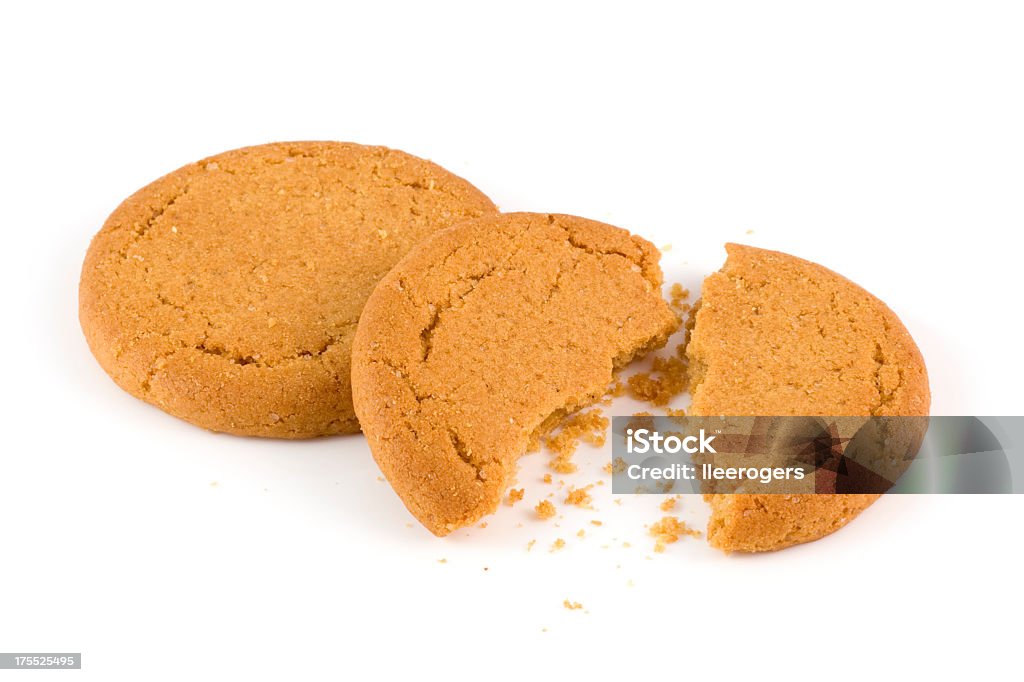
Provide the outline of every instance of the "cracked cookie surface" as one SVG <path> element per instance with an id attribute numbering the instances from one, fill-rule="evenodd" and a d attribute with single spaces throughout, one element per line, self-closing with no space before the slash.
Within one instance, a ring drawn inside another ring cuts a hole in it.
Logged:
<path id="1" fill-rule="evenodd" d="M 911 336 L 897 316 L 884 303 L 854 283 L 820 265 L 787 254 L 728 243 L 728 259 L 721 270 L 705 279 L 687 352 L 690 363 L 692 403 L 690 414 L 710 416 L 927 416 L 931 397 L 924 361 Z M 790 495 L 718 494 L 707 496 L 713 509 L 707 535 L 710 544 L 726 551 L 768 551 L 818 539 L 845 525 L 876 499 L 878 495 Z"/>
<path id="2" fill-rule="evenodd" d="M 490 200 L 469 183 L 430 162 L 387 148 L 335 142 L 270 143 L 231 151 L 186 166 L 137 191 L 116 209 L 95 237 L 85 258 L 80 285 L 80 320 L 89 345 L 102 367 L 126 391 L 176 416 L 209 429 L 242 435 L 299 438 L 359 431 L 350 393 L 350 346 L 363 305 L 376 283 L 412 246 L 437 231 L 461 221 L 497 212 Z"/>
<path id="3" fill-rule="evenodd" d="M 680 322 L 661 296 L 662 275 L 658 263 L 659 253 L 650 243 L 619 228 L 573 216 L 521 213 L 480 218 L 438 234 L 414 249 L 377 285 L 366 306 L 354 340 L 352 381 L 356 410 L 377 463 L 410 512 L 433 533 L 443 536 L 496 510 L 533 433 L 552 415 L 570 412 L 598 400 L 611 382 L 613 369 L 664 343 Z"/>

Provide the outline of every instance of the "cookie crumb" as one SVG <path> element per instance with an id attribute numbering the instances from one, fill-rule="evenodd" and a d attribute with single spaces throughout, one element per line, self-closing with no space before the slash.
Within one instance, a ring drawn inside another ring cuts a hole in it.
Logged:
<path id="1" fill-rule="evenodd" d="M 689 298 L 690 292 L 679 283 L 673 283 L 670 288 L 670 306 L 678 310 L 684 303 Z"/>
<path id="2" fill-rule="evenodd" d="M 685 391 L 688 387 L 688 364 L 685 358 L 677 354 L 666 357 L 655 357 L 652 364 L 652 369 L 648 372 L 640 372 L 630 377 L 628 381 L 631 397 L 639 401 L 648 402 L 656 406 L 665 406 L 675 397 Z"/>
<path id="3" fill-rule="evenodd" d="M 588 507 L 592 501 L 592 497 L 589 493 L 589 489 L 593 487 L 593 485 L 589 485 L 582 488 L 571 488 L 565 500 L 566 503 L 579 507 Z"/>
<path id="4" fill-rule="evenodd" d="M 558 473 L 568 474 L 577 471 L 577 466 L 571 459 L 581 441 L 599 447 L 605 444 L 606 432 L 610 422 L 599 407 L 584 412 L 577 413 L 565 420 L 556 434 L 547 436 L 543 440 L 545 446 L 554 456 L 550 463 L 551 468 Z"/>
<path id="5" fill-rule="evenodd" d="M 561 538 L 557 538 L 552 545 L 550 551 L 553 552 L 557 551 L 565 547 L 565 541 Z"/>
<path id="6" fill-rule="evenodd" d="M 660 503 L 660 509 L 665 512 L 668 512 L 675 508 L 677 502 L 676 498 L 669 498 Z"/>
<path id="7" fill-rule="evenodd" d="M 659 553 L 664 552 L 667 545 L 677 542 L 681 536 L 689 536 L 698 537 L 702 534 L 700 532 L 690 528 L 676 517 L 672 516 L 666 516 L 662 520 L 651 525 L 649 532 L 656 540 L 654 551 Z"/>
<path id="8" fill-rule="evenodd" d="M 615 375 L 613 382 L 609 387 L 605 394 L 600 401 L 602 405 L 608 406 L 612 404 L 614 398 L 624 395 L 626 391 L 626 386 L 622 382 L 618 375 Z"/>
<path id="9" fill-rule="evenodd" d="M 548 500 L 543 500 L 537 504 L 535 508 L 538 517 L 542 520 L 548 520 L 556 515 L 556 507 Z"/>
<path id="10" fill-rule="evenodd" d="M 568 610 L 579 610 L 583 608 L 582 604 L 578 602 L 573 602 L 567 599 L 563 600 L 563 606 Z"/>
<path id="11" fill-rule="evenodd" d="M 507 496 L 506 503 L 509 506 L 514 506 L 517 502 L 522 500 L 524 496 L 525 489 L 522 488 L 518 489 L 510 489 Z"/>
<path id="12" fill-rule="evenodd" d="M 643 429 L 654 430 L 654 416 L 651 412 L 641 411 L 633 414 L 631 419 L 627 422 L 627 432 L 630 428 L 635 431 L 639 429 Z"/>

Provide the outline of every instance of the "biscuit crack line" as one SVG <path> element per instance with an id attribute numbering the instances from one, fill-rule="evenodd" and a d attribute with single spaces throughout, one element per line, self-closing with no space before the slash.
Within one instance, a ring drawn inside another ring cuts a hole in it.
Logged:
<path id="1" fill-rule="evenodd" d="M 904 370 L 897 365 L 897 385 L 890 391 L 883 391 L 881 374 L 885 367 L 889 366 L 880 343 L 876 343 L 871 356 L 875 366 L 872 378 L 874 386 L 878 394 L 878 402 L 870 408 L 869 414 L 874 415 L 880 414 L 881 410 L 896 400 L 897 394 L 905 382 Z M 749 292 L 766 288 L 771 282 L 767 281 L 755 283 L 724 269 L 719 271 L 726 275 L 727 279 L 743 290 Z M 837 317 L 841 315 L 838 298 L 834 291 L 830 295 L 827 310 Z M 890 326 L 887 320 L 883 320 L 883 331 L 887 337 L 890 332 Z M 695 395 L 702 381 L 690 387 L 691 396 Z M 824 338 L 826 336 L 824 328 L 816 322 L 819 334 Z M 848 321 L 856 330 L 857 324 L 853 318 L 849 316 Z M 816 286 L 821 286 L 816 279 L 811 281 Z M 708 367 L 704 374 L 705 378 L 712 368 Z"/>
<path id="2" fill-rule="evenodd" d="M 576 236 L 568 227 L 558 224 L 555 216 L 548 214 L 548 224 L 562 230 L 566 236 L 566 242 L 572 247 L 590 255 L 599 256 L 619 256 L 629 261 L 640 268 L 646 277 L 648 271 L 647 264 L 642 257 L 638 260 L 623 252 L 615 249 L 607 250 L 602 250 L 579 241 Z"/>
<path id="3" fill-rule="evenodd" d="M 291 355 L 282 357 L 272 361 L 263 361 L 256 357 L 249 355 L 242 355 L 238 353 L 233 353 L 222 347 L 215 345 L 207 345 L 205 340 L 193 346 L 193 348 L 203 353 L 224 358 L 233 364 L 241 366 L 254 365 L 263 368 L 272 368 L 299 360 L 304 360 L 321 357 L 332 347 L 341 341 L 343 334 L 329 336 L 324 344 L 318 350 L 303 350 Z M 345 321 L 344 326 L 349 327 L 354 326 L 354 322 Z"/>
<path id="4" fill-rule="evenodd" d="M 155 210 L 141 227 L 134 230 L 134 234 L 120 251 L 121 258 L 126 260 L 128 257 L 128 252 L 132 246 L 138 244 L 155 225 L 157 221 L 163 216 L 166 211 L 189 192 L 191 188 L 191 183 L 187 183 L 184 188 Z"/>
<path id="5" fill-rule="evenodd" d="M 459 459 L 475 470 L 476 481 L 485 482 L 487 477 L 482 468 L 488 463 L 493 463 L 498 460 L 488 459 L 478 462 L 473 458 L 470 450 L 462 439 L 452 427 L 447 427 L 445 431 L 455 453 Z M 436 400 L 442 403 L 448 403 L 449 401 L 439 396 L 421 393 L 409 375 L 399 366 L 393 362 L 385 359 L 376 359 L 371 361 L 382 364 L 389 369 L 406 384 L 414 400 L 415 405 L 414 412 L 419 413 L 425 400 Z M 414 438 L 418 441 L 422 438 L 414 425 L 410 415 L 406 414 L 399 421 L 412 433 Z M 390 440 L 385 435 L 385 440 Z"/>
<path id="6" fill-rule="evenodd" d="M 483 470 L 483 465 L 474 461 L 470 452 L 465 443 L 453 428 L 449 427 L 447 430 L 449 439 L 455 452 L 461 460 L 474 469 L 477 481 L 482 482 L 486 482 L 486 476 Z"/>
<path id="7" fill-rule="evenodd" d="M 229 351 L 225 348 L 220 346 L 207 344 L 209 330 L 215 326 L 210 318 L 199 311 L 193 311 L 174 302 L 161 292 L 157 292 L 156 297 L 160 304 L 170 307 L 186 315 L 195 314 L 203 318 L 207 327 L 207 331 L 202 340 L 192 345 L 194 349 L 207 354 L 221 357 L 238 366 L 254 365 L 264 368 L 273 368 L 294 361 L 321 357 L 333 346 L 340 342 L 347 331 L 358 323 L 358 318 L 345 320 L 335 325 L 345 330 L 340 333 L 329 335 L 324 343 L 316 350 L 301 350 L 291 355 L 281 357 L 272 361 L 262 361 L 256 357 Z"/>
<path id="8" fill-rule="evenodd" d="M 457 300 L 450 292 L 447 299 L 440 305 L 435 305 L 435 309 L 429 322 L 420 332 L 422 355 L 422 361 L 426 362 L 433 348 L 433 337 L 441 321 L 441 315 L 454 307 L 457 302 L 465 302 L 466 298 L 474 292 L 484 280 L 500 269 L 507 267 L 524 248 L 520 247 L 510 253 L 500 262 L 489 267 L 482 273 L 468 277 L 461 277 L 450 283 L 449 290 L 452 285 L 464 282 L 470 282 L 470 288 L 458 295 Z M 560 263 L 552 285 L 544 299 L 542 305 L 548 304 L 560 287 L 566 268 L 564 264 Z M 594 252 L 570 243 L 572 247 L 583 250 L 592 255 L 605 254 L 605 252 Z M 447 264 L 448 260 L 460 249 L 457 249 L 445 257 L 442 265 Z M 578 258 L 572 258 L 572 269 L 577 269 L 579 262 Z M 402 291 L 408 291 L 407 287 L 400 281 Z M 410 296 L 410 301 L 415 305 L 415 301 Z"/>
<path id="9" fill-rule="evenodd" d="M 441 321 L 441 314 L 454 308 L 457 302 L 465 302 L 466 297 L 473 293 L 481 283 L 498 269 L 499 265 L 494 265 L 479 275 L 459 279 L 454 283 L 469 282 L 469 289 L 455 297 L 450 293 L 447 299 L 440 305 L 435 305 L 431 319 L 420 333 L 422 356 L 422 361 L 426 363 L 433 347 L 433 336 Z"/>

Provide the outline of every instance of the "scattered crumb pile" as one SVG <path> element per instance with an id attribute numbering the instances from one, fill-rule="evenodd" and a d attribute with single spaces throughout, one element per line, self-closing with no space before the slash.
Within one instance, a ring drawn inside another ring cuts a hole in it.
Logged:
<path id="1" fill-rule="evenodd" d="M 607 406 L 612 404 L 614 398 L 622 396 L 626 393 L 626 386 L 622 383 L 617 374 L 616 375 L 612 384 L 605 395 L 600 402 L 603 405 Z"/>
<path id="2" fill-rule="evenodd" d="M 686 391 L 689 387 L 688 366 L 685 349 L 693 322 L 693 316 L 686 317 L 693 308 L 687 301 L 691 292 L 675 282 L 670 289 L 670 307 L 683 317 L 687 318 L 684 327 L 684 338 L 682 343 L 677 346 L 674 354 L 666 357 L 654 357 L 650 371 L 637 373 L 628 379 L 628 389 L 632 398 L 661 407 L 665 406 L 675 397 Z M 684 416 L 681 410 L 669 410 L 669 416 Z"/>
<path id="3" fill-rule="evenodd" d="M 691 307 L 687 302 L 690 294 L 689 290 L 683 287 L 678 283 L 674 283 L 670 289 L 670 299 L 669 306 L 679 313 L 683 314 L 689 311 Z"/>
<path id="4" fill-rule="evenodd" d="M 667 416 L 685 416 L 685 410 L 665 407 L 676 397 L 689 389 L 688 365 L 685 350 L 692 324 L 692 306 L 687 302 L 691 293 L 676 282 L 669 290 L 670 307 L 686 319 L 684 340 L 669 356 L 653 357 L 649 371 L 634 374 L 624 383 L 617 375 L 600 402 L 604 407 L 610 405 L 614 398 L 629 394 L 633 399 L 664 408 Z M 551 453 L 550 469 L 559 474 L 573 474 L 579 470 L 572 458 L 581 442 L 598 447 L 604 446 L 610 421 L 598 406 L 567 416 L 563 414 L 553 415 L 532 435 L 528 450 L 537 451 L 543 447 Z M 660 553 L 684 536 L 698 537 L 702 535 L 675 516 L 665 516 L 647 529 L 655 540 L 654 551 Z M 578 488 L 570 485 L 563 503 L 590 510 L 593 500 L 590 491 L 596 484 Z M 554 518 L 558 512 L 556 506 L 546 498 L 535 505 L 536 518 L 544 521 Z M 639 412 L 629 421 L 628 428 L 653 428 L 654 415 L 649 412 Z M 626 464 L 620 457 L 602 468 L 606 474 L 615 474 L 624 470 Z M 678 497 L 669 497 L 660 503 L 661 512 L 668 513 L 678 509 Z M 506 502 L 510 507 L 523 499 L 524 489 L 509 489 Z M 556 552 L 568 546 L 563 538 L 556 538 L 548 551 Z M 567 599 L 562 603 L 566 609 L 575 610 L 582 609 L 582 604 Z M 550 485 L 554 478 L 547 472 L 541 480 Z M 601 521 L 590 520 L 592 526 L 602 526 Z M 527 544 L 527 550 L 531 550 L 536 540 Z M 579 530 L 576 536 L 585 537 L 585 531 Z M 622 542 L 624 549 L 631 546 L 629 542 Z"/>
<path id="5" fill-rule="evenodd" d="M 556 434 L 542 437 L 542 442 L 553 455 L 550 465 L 554 471 L 564 474 L 575 473 L 577 467 L 572 458 L 580 442 L 585 442 L 598 447 L 604 446 L 606 434 L 610 421 L 598 407 L 584 412 L 577 413 L 566 420 Z"/>
<path id="6" fill-rule="evenodd" d="M 652 536 L 656 538 L 654 552 L 664 552 L 667 545 L 677 542 L 681 536 L 689 536 L 698 537 L 702 534 L 700 532 L 690 528 L 676 517 L 672 516 L 666 516 L 661 521 L 657 522 L 650 527 L 649 531 Z"/>
<path id="7" fill-rule="evenodd" d="M 628 381 L 631 397 L 637 400 L 651 403 L 656 406 L 665 406 L 675 397 L 688 389 L 688 365 L 684 353 L 685 344 L 680 344 L 673 355 L 665 357 L 654 357 L 651 371 L 638 373 L 630 377 Z"/>

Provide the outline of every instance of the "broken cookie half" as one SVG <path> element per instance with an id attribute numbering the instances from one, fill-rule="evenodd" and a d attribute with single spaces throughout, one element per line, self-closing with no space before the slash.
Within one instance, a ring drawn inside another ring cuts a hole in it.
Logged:
<path id="1" fill-rule="evenodd" d="M 681 322 L 661 296 L 662 275 L 654 245 L 617 227 L 569 215 L 511 213 L 471 220 L 435 235 L 412 250 L 376 287 L 362 313 L 353 346 L 352 383 L 355 409 L 377 463 L 410 512 L 435 535 L 445 535 L 495 511 L 533 434 L 556 415 L 566 414 L 596 401 L 604 394 L 616 368 L 664 344 Z"/>
<path id="2" fill-rule="evenodd" d="M 925 363 L 910 334 L 892 310 L 859 286 L 820 265 L 782 253 L 729 243 L 724 268 L 705 279 L 687 349 L 693 402 L 689 413 L 700 416 L 928 416 L 930 393 Z M 710 545 L 726 551 L 770 551 L 818 539 L 845 525 L 879 497 L 872 494 L 840 495 L 706 494 L 712 509 L 707 535 Z"/>

